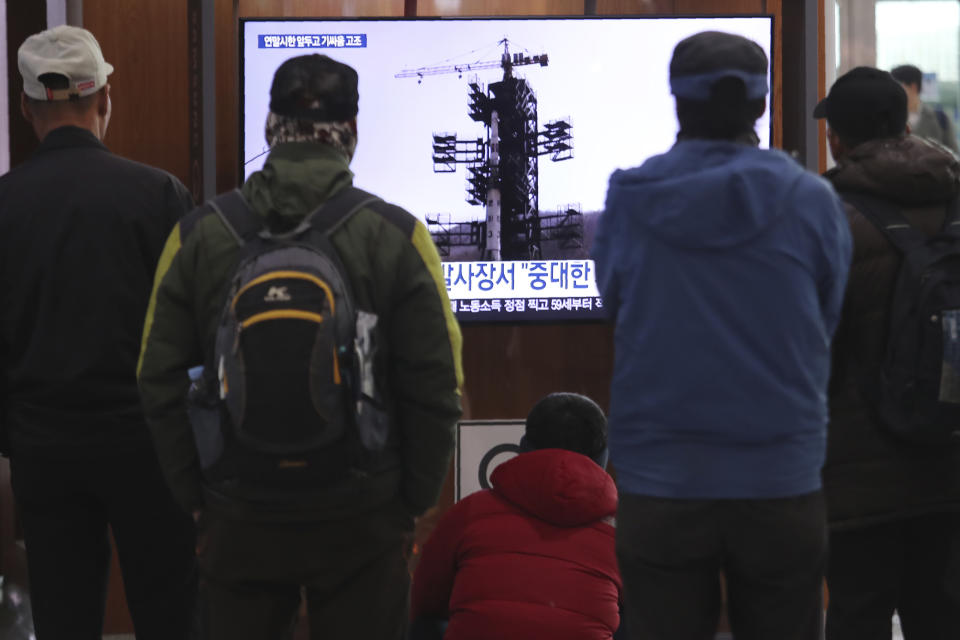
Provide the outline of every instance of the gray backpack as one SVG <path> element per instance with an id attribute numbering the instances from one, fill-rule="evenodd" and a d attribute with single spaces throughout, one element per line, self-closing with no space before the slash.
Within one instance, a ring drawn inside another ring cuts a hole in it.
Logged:
<path id="1" fill-rule="evenodd" d="M 218 197 L 207 203 L 233 234 L 241 251 L 229 285 L 214 344 L 209 346 L 204 372 L 191 391 L 192 422 L 206 484 L 234 497 L 263 502 L 289 502 L 333 484 L 363 466 L 365 457 L 384 448 L 390 424 L 380 404 L 372 368 L 378 331 L 376 315 L 357 310 L 347 274 L 328 236 L 359 209 L 382 201 L 352 186 L 342 191 L 289 231 L 278 233 L 267 228 L 262 218 L 254 214 L 238 190 Z"/>

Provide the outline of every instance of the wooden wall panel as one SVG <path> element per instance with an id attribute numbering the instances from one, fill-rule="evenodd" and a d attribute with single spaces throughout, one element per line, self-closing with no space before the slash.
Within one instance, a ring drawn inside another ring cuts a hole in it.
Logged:
<path id="1" fill-rule="evenodd" d="M 584 0 L 422 0 L 418 0 L 418 16 L 458 15 L 462 16 L 473 15 L 519 15 L 582 15 L 584 11 Z"/>
<path id="2" fill-rule="evenodd" d="M 805 7 L 802 1 L 782 3 L 780 26 L 778 33 L 780 41 L 780 73 L 775 76 L 781 79 L 778 83 L 775 79 L 775 88 L 780 90 L 782 104 L 781 119 L 784 134 L 781 147 L 802 157 L 807 153 L 805 133 L 806 121 L 805 98 L 804 94 L 806 65 L 804 54 L 805 48 L 803 23 Z M 783 23 L 789 23 L 798 28 L 782 29 Z M 782 82 L 785 77 L 790 78 L 790 82 Z"/>
<path id="3" fill-rule="evenodd" d="M 676 0 L 597 0 L 597 15 L 625 15 L 654 14 L 669 15 L 676 12 Z"/>
<path id="4" fill-rule="evenodd" d="M 700 13 L 705 14 L 745 14 L 750 13 L 757 14 L 764 13 L 766 9 L 765 0 L 675 0 L 675 13 L 682 14 Z"/>
<path id="5" fill-rule="evenodd" d="M 109 79 L 113 101 L 113 113 L 105 142 L 112 151 L 129 158 L 165 169 L 189 184 L 187 19 L 186 0 L 166 0 L 162 2 L 119 0 L 97 0 L 84 3 L 83 25 L 98 38 L 106 60 L 114 65 L 115 70 Z"/>
<path id="6" fill-rule="evenodd" d="M 238 0 L 238 13 L 240 17 L 272 17 L 287 16 L 310 17 L 348 16 L 386 16 L 403 14 L 403 0 Z"/>
<path id="7" fill-rule="evenodd" d="M 770 63 L 772 67 L 772 86 L 768 106 L 773 116 L 773 125 L 771 147 L 783 148 L 784 129 L 782 115 L 784 78 L 783 73 L 783 21 L 782 0 L 766 0 L 764 12 L 774 15 L 773 51 Z"/>
<path id="8" fill-rule="evenodd" d="M 216 126 L 216 189 L 218 193 L 227 191 L 239 185 L 240 178 L 238 173 L 239 133 L 238 61 L 237 56 L 239 38 L 237 30 L 238 0 L 215 0 L 215 40 Z"/>
<path id="9" fill-rule="evenodd" d="M 511 326 L 507 325 L 464 326 L 464 364 L 466 380 L 466 417 L 474 419 L 524 418 L 535 402 L 546 394 L 557 391 L 577 392 L 591 397 L 606 409 L 609 403 L 609 384 L 613 362 L 612 326 L 607 323 L 588 324 Z"/>

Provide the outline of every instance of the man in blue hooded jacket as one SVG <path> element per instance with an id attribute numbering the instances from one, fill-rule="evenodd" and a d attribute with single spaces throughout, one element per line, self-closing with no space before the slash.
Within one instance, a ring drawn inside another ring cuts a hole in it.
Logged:
<path id="1" fill-rule="evenodd" d="M 837 324 L 851 255 L 851 240 L 841 203 L 828 184 L 779 151 L 759 149 L 753 126 L 765 109 L 768 61 L 760 46 L 742 37 L 706 31 L 678 43 L 671 62 L 670 77 L 680 129 L 676 145 L 667 153 L 648 159 L 641 167 L 613 173 L 594 248 L 600 291 L 615 320 L 616 362 L 611 391 L 610 438 L 621 498 L 618 513 L 617 550 L 626 592 L 626 612 L 633 638 L 682 640 L 713 638 L 721 606 L 721 574 L 726 579 L 729 620 L 737 639 L 814 640 L 821 633 L 821 594 L 826 534 L 820 472 L 824 460 L 831 339 Z"/>

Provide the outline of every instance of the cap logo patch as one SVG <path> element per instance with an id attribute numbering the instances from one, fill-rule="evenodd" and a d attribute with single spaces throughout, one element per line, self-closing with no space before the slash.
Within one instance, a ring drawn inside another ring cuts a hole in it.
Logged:
<path id="1" fill-rule="evenodd" d="M 83 82 L 77 84 L 77 90 L 83 91 L 94 88 L 96 83 L 93 79 L 89 81 Z"/>

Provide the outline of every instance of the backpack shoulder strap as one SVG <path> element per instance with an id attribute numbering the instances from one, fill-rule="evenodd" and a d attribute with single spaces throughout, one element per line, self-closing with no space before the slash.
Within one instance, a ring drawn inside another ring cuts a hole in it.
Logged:
<path id="1" fill-rule="evenodd" d="M 960 194 L 959 194 L 947 204 L 945 217 L 942 229 L 942 232 L 960 236 Z"/>
<path id="2" fill-rule="evenodd" d="M 264 222 L 251 208 L 239 189 L 235 189 L 229 192 L 219 195 L 207 202 L 234 237 L 238 245 L 243 246 L 250 239 L 258 234 L 264 226 Z"/>
<path id="3" fill-rule="evenodd" d="M 919 246 L 926 244 L 927 236 L 922 232 L 912 227 L 903 215 L 900 208 L 888 200 L 861 192 L 843 190 L 840 194 L 843 199 L 851 204 L 885 236 L 901 253 L 905 253 Z"/>
<path id="4" fill-rule="evenodd" d="M 355 187 L 350 186 L 343 189 L 324 203 L 305 219 L 305 223 L 316 231 L 329 235 L 361 208 L 370 204 L 381 201 L 379 197 Z"/>

